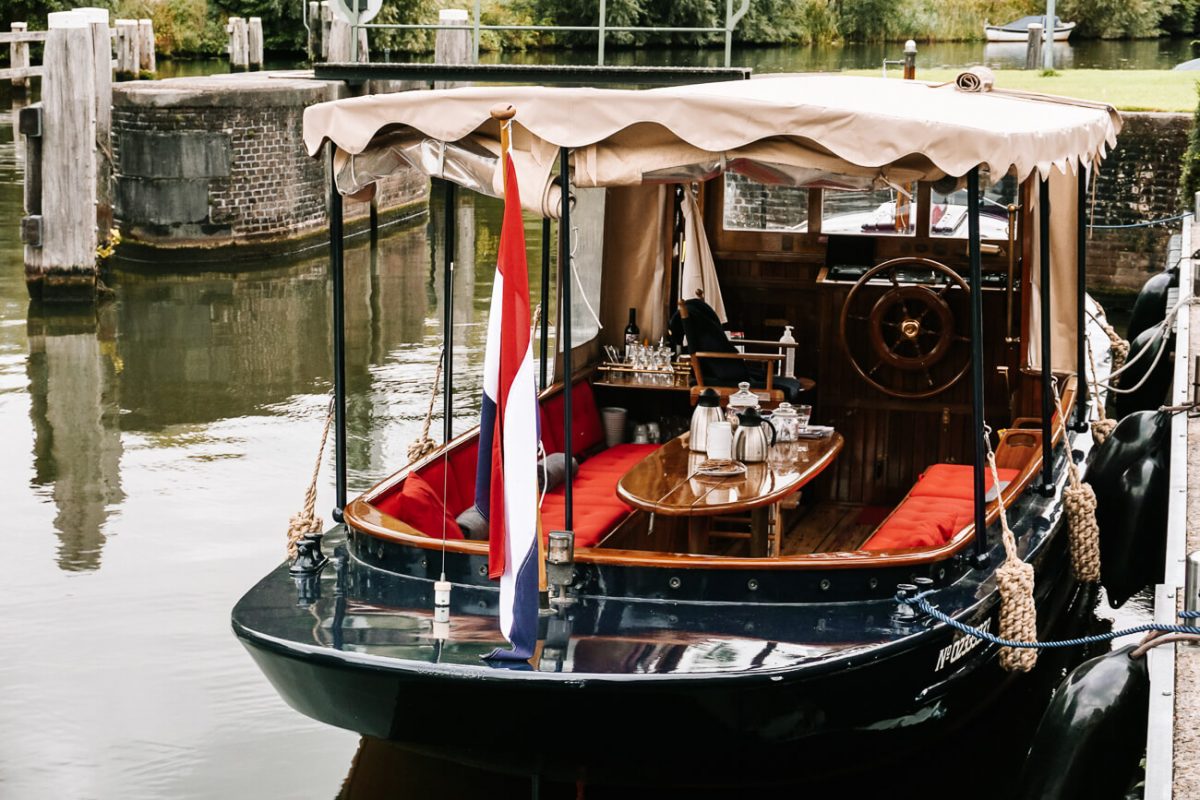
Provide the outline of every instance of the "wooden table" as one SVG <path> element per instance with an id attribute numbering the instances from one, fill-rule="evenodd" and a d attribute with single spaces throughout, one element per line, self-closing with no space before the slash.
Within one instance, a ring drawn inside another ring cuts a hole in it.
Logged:
<path id="1" fill-rule="evenodd" d="M 688 447 L 689 433 L 672 439 L 633 467 L 618 483 L 617 494 L 628 505 L 651 513 L 689 519 L 689 547 L 693 553 L 706 550 L 709 524 L 714 516 L 751 512 L 751 556 L 762 557 L 768 555 L 769 509 L 805 485 L 832 463 L 844 444 L 843 436 L 835 432 L 828 437 L 776 444 L 766 462 L 748 464 L 745 474 L 729 477 L 709 477 L 696 474 L 696 470 L 706 459 L 704 452 L 691 452 Z"/>

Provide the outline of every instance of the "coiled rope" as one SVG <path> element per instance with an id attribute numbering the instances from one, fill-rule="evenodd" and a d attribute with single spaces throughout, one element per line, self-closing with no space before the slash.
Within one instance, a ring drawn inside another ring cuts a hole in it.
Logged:
<path id="1" fill-rule="evenodd" d="M 297 552 L 297 544 L 304 535 L 312 533 L 322 533 L 323 527 L 322 519 L 315 512 L 318 477 L 329 432 L 334 416 L 334 401 L 331 397 L 322 431 L 318 453 L 309 485 L 306 492 L 302 509 L 290 518 L 287 534 L 287 555 L 289 559 L 295 559 Z"/>

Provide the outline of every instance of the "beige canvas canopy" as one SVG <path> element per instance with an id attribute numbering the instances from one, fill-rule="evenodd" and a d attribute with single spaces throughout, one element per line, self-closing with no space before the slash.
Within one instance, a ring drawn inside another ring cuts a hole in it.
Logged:
<path id="1" fill-rule="evenodd" d="M 384 175 L 408 165 L 491 194 L 500 193 L 498 125 L 489 114 L 500 102 L 514 105 L 513 154 L 525 207 L 538 214 L 556 216 L 558 199 L 549 179 L 560 147 L 572 148 L 572 181 L 577 186 L 623 186 L 711 177 L 725 170 L 747 172 L 765 182 L 856 187 L 963 175 L 977 165 L 996 177 L 1012 172 L 1021 181 L 1035 170 L 1044 178 L 1054 169 L 1066 174 L 1103 157 L 1121 128 L 1120 116 L 1109 105 L 1003 90 L 968 92 L 948 84 L 831 75 L 804 75 L 642 90 L 504 86 L 375 95 L 317 104 L 304 112 L 304 137 L 313 156 L 327 139 L 337 146 L 338 186 L 346 195 L 359 193 Z"/>

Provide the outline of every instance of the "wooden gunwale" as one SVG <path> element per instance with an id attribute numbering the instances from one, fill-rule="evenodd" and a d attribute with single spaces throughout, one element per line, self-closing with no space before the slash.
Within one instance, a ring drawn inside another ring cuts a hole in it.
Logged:
<path id="1" fill-rule="evenodd" d="M 849 569 L 876 568 L 923 565 L 951 558 L 967 548 L 974 539 L 974 524 L 965 527 L 942 546 L 915 550 L 833 552 L 771 557 L 737 557 L 681 553 L 660 553 L 623 549 L 581 548 L 574 553 L 576 562 L 608 566 L 662 568 L 762 570 Z M 485 557 L 489 554 L 488 541 L 444 540 L 423 534 L 404 523 L 377 510 L 370 501 L 403 480 L 409 472 L 442 456 L 447 449 L 455 447 L 477 434 L 477 429 L 472 429 L 451 441 L 447 446 L 387 478 L 347 505 L 343 514 L 347 525 L 369 536 L 417 548 Z M 1039 447 L 1036 453 L 999 497 L 987 505 L 986 520 L 989 525 L 997 520 L 1001 499 L 1007 506 L 1022 494 L 1041 470 L 1042 459 Z M 1062 395 L 1064 407 L 1069 409 L 1075 386 L 1070 380 Z M 1053 445 L 1064 438 L 1064 421 L 1060 418 L 1053 430 Z M 546 390 L 541 397 L 549 396 L 562 389 L 560 384 Z"/>

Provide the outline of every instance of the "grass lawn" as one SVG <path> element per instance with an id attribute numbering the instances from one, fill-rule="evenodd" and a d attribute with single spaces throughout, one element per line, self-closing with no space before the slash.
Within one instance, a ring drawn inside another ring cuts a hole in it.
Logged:
<path id="1" fill-rule="evenodd" d="M 1060 71 L 1057 75 L 1044 77 L 1036 70 L 996 70 L 996 87 L 1034 91 L 1110 103 L 1120 110 L 1137 111 L 1194 111 L 1197 105 L 1196 83 L 1200 78 L 1200 72 L 1161 70 L 1111 70 L 1082 69 Z M 952 79 L 961 71 L 957 69 L 932 69 L 922 70 L 918 67 L 917 78 L 924 80 L 939 81 Z M 880 69 L 851 71 L 855 74 L 878 76 Z M 889 70 L 889 75 L 898 74 L 898 70 Z"/>

